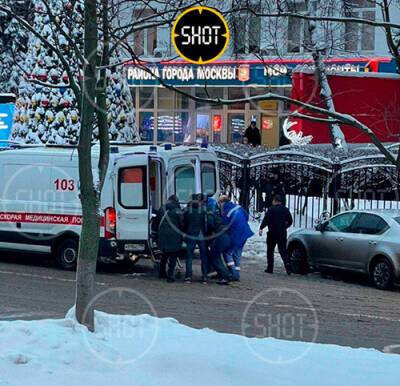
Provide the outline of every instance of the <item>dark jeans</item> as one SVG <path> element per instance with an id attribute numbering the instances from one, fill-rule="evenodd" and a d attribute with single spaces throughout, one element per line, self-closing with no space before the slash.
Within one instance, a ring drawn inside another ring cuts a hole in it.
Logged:
<path id="1" fill-rule="evenodd" d="M 222 258 L 222 254 L 228 250 L 231 245 L 231 241 L 229 235 L 223 234 L 218 237 L 212 242 L 210 251 L 211 261 L 213 267 L 218 274 L 224 279 L 228 280 L 231 276 Z"/>
<path id="2" fill-rule="evenodd" d="M 160 263 L 160 272 L 159 277 L 161 278 L 165 278 L 174 279 L 175 275 L 175 271 L 177 260 L 177 253 L 163 253 Z M 167 270 L 167 263 L 169 263 L 168 268 L 168 273 Z"/>
<path id="3" fill-rule="evenodd" d="M 192 279 L 192 263 L 194 256 L 194 252 L 196 245 L 198 246 L 200 251 L 201 265 L 202 274 L 203 278 L 207 278 L 208 270 L 208 254 L 207 241 L 201 238 L 196 238 L 195 236 L 191 236 L 186 239 L 187 250 L 186 261 L 186 269 L 185 278 Z"/>
<path id="4" fill-rule="evenodd" d="M 278 245 L 278 249 L 281 257 L 284 263 L 285 267 L 289 267 L 289 261 L 287 247 L 287 235 L 285 234 L 279 235 L 275 235 L 268 232 L 267 237 L 267 259 L 268 269 L 273 270 L 274 264 L 274 253 L 276 245 Z"/>

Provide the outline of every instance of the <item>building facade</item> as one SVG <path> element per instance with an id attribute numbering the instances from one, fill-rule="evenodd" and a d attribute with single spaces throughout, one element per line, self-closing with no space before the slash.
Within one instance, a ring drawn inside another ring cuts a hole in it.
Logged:
<path id="1" fill-rule="evenodd" d="M 177 56 L 172 45 L 170 27 L 164 25 L 140 31 L 134 38 L 135 51 L 140 59 L 147 62 L 147 67 L 156 77 L 131 63 L 126 65 L 126 74 L 135 101 L 136 118 L 143 141 L 158 142 L 197 142 L 230 143 L 241 142 L 244 130 L 254 118 L 262 133 L 262 141 L 265 146 L 274 147 L 286 143 L 281 131 L 282 123 L 290 113 L 290 104 L 277 101 L 241 101 L 231 104 L 214 104 L 197 101 L 187 96 L 215 99 L 244 99 L 271 92 L 289 97 L 292 86 L 291 73 L 297 66 L 311 66 L 308 22 L 298 17 L 268 17 L 263 15 L 276 13 L 276 1 L 263 1 L 241 2 L 235 0 L 231 2 L 206 2 L 210 5 L 227 12 L 226 17 L 230 26 L 231 37 L 228 49 L 218 61 L 207 65 L 199 66 L 183 62 Z M 385 34 L 381 29 L 366 25 L 322 22 L 318 24 L 319 41 L 323 42 L 328 67 L 336 72 L 362 72 L 366 71 L 395 72 L 396 68 L 388 53 Z M 352 16 L 372 20 L 380 20 L 379 9 L 368 0 L 336 1 L 311 2 L 316 15 Z M 302 13 L 306 11 L 304 1 L 294 1 L 286 7 L 288 12 Z M 147 17 L 151 11 L 147 9 L 135 9 L 136 17 Z M 392 22 L 400 21 L 400 11 L 393 6 Z M 162 83 L 170 84 L 179 89 L 181 93 L 164 88 Z"/>

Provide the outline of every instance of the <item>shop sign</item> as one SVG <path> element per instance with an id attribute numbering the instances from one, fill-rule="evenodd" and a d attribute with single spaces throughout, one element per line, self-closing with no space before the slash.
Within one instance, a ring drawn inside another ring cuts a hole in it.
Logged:
<path id="1" fill-rule="evenodd" d="M 213 131 L 216 132 L 220 132 L 222 129 L 222 115 L 218 114 L 214 114 L 216 115 L 213 115 Z"/>
<path id="2" fill-rule="evenodd" d="M 209 86 L 248 86 L 252 85 L 257 86 L 291 86 L 292 82 L 291 75 L 293 70 L 299 66 L 299 63 L 294 62 L 264 63 L 236 63 L 232 61 L 203 65 L 181 63 L 161 63 L 144 66 L 130 64 L 126 66 L 126 70 L 128 82 L 130 86 L 143 85 L 147 85 L 152 86 L 162 84 L 163 81 L 173 86 L 203 86 L 206 84 Z M 330 61 L 325 64 L 328 71 L 341 72 L 364 72 L 367 67 L 367 61 L 354 62 L 352 63 Z M 300 66 L 313 70 L 313 65 L 309 63 L 304 63 Z"/>
<path id="3" fill-rule="evenodd" d="M 278 108 L 278 103 L 275 101 L 268 100 L 264 100 L 259 102 L 259 108 L 262 110 L 277 110 Z"/>
<path id="4" fill-rule="evenodd" d="M 271 118 L 263 116 L 262 119 L 262 130 L 272 130 L 273 126 L 273 120 Z"/>

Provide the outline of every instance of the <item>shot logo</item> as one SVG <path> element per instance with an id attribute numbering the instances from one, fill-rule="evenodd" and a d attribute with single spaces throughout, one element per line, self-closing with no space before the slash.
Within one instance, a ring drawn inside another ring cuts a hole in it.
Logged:
<path id="1" fill-rule="evenodd" d="M 217 59 L 223 54 L 229 43 L 229 28 L 227 23 L 221 13 L 214 9 L 208 7 L 199 6 L 192 7 L 184 11 L 177 19 L 174 24 L 172 31 L 172 42 L 177 52 L 183 59 L 196 64 L 203 64 L 211 62 Z"/>

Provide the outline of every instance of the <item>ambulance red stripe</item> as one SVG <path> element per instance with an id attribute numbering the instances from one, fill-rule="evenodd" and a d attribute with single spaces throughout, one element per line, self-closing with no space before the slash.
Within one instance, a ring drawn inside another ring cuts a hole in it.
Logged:
<path id="1" fill-rule="evenodd" d="M 41 213 L 12 212 L 0 212 L 0 222 L 15 223 L 29 223 L 48 224 L 71 225 L 82 225 L 82 215 L 55 214 Z"/>

